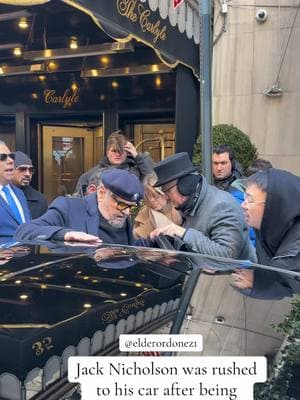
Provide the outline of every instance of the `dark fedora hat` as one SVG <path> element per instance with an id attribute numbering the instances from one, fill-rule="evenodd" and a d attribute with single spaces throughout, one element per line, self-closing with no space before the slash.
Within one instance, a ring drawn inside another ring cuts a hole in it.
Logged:
<path id="1" fill-rule="evenodd" d="M 181 152 L 168 157 L 157 164 L 154 168 L 156 174 L 158 179 L 154 186 L 161 186 L 179 178 L 195 172 L 198 168 L 193 165 L 187 152 Z"/>

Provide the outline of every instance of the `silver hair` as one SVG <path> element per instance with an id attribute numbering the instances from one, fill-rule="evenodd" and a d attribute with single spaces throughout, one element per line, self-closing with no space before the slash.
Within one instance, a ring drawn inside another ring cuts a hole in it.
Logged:
<path id="1" fill-rule="evenodd" d="M 103 170 L 103 169 L 99 170 L 98 170 L 91 175 L 88 180 L 88 185 L 93 184 L 97 187 L 101 185 L 102 184 L 102 180 L 101 178 Z"/>

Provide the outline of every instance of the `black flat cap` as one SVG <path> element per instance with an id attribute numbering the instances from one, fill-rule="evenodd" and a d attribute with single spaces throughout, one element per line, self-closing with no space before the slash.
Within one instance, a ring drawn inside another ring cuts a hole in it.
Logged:
<path id="1" fill-rule="evenodd" d="M 111 168 L 104 171 L 103 172 L 101 177 L 103 185 L 113 193 L 126 201 L 131 202 L 138 202 L 143 199 L 144 195 L 144 191 L 143 186 L 137 176 L 132 173 L 128 171 L 115 168 Z"/>
<path id="2" fill-rule="evenodd" d="M 154 168 L 156 174 L 158 179 L 154 186 L 161 186 L 179 178 L 195 172 L 198 168 L 193 165 L 187 152 L 181 152 L 168 157 L 157 164 Z"/>

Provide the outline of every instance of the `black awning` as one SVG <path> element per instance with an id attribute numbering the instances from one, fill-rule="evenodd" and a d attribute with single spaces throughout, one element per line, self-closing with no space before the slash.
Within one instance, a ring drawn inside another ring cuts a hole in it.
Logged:
<path id="1" fill-rule="evenodd" d="M 75 7 L 88 14 L 93 18 L 94 22 L 110 36 L 116 40 L 125 41 L 129 41 L 134 38 L 153 48 L 164 63 L 174 68 L 179 63 L 180 63 L 192 69 L 195 75 L 199 75 L 199 51 L 198 46 L 193 39 L 189 39 L 185 34 L 180 32 L 177 27 L 173 27 L 170 23 L 168 18 L 162 19 L 158 11 L 151 11 L 147 2 L 143 2 L 139 0 L 62 0 L 63 2 Z"/>
<path id="2" fill-rule="evenodd" d="M 177 26 L 172 26 L 168 18 L 162 19 L 159 11 L 152 11 L 148 5 L 148 1 L 136 0 L 60 0 L 62 2 L 76 8 L 89 15 L 98 26 L 107 34 L 111 37 L 119 41 L 126 42 L 135 39 L 154 49 L 163 62 L 171 67 L 175 67 L 179 63 L 180 63 L 192 69 L 195 75 L 199 76 L 199 49 L 193 38 L 189 39 L 185 33 L 181 33 Z M 33 6 L 46 4 L 57 0 L 0 0 L 0 4 L 19 6 Z M 194 24 L 198 24 L 195 19 Z"/>

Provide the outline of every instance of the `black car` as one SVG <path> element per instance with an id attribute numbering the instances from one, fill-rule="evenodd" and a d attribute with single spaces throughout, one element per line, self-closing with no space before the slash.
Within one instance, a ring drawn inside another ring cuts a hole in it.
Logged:
<path id="1" fill-rule="evenodd" d="M 173 316 L 178 306 L 185 275 L 190 268 L 189 263 L 173 269 L 169 267 L 170 263 L 176 264 L 176 260 L 158 261 L 162 256 L 155 251 L 147 256 L 143 251 L 135 249 L 109 246 L 102 246 L 98 248 L 77 248 L 51 245 L 47 247 L 26 244 L 0 250 L 1 271 L 0 276 L 1 287 L 0 306 L 1 319 L 0 330 L 0 390 L 1 398 L 10 399 L 30 398 L 32 394 L 42 392 L 55 381 L 66 376 L 67 360 L 70 355 L 80 355 L 113 354 L 117 348 L 119 334 L 124 333 L 150 331 L 169 321 Z"/>
<path id="2" fill-rule="evenodd" d="M 0 305 L 1 309 L 0 336 L 0 399 L 11 400 L 46 399 L 63 399 L 73 387 L 66 379 L 68 357 L 75 355 L 112 355 L 118 353 L 118 338 L 121 333 L 151 333 L 159 331 L 177 333 L 201 333 L 204 337 L 204 355 L 260 355 L 274 352 L 281 344 L 282 338 L 274 332 L 271 323 L 278 322 L 289 309 L 289 301 L 278 302 L 273 308 L 270 301 L 266 309 L 259 300 L 248 299 L 231 286 L 230 275 L 233 268 L 249 268 L 252 263 L 217 258 L 167 250 L 123 246 L 101 245 L 97 247 L 68 246 L 61 244 L 38 245 L 31 243 L 21 243 L 8 248 L 0 248 Z M 183 318 L 189 314 L 188 322 Z"/>

